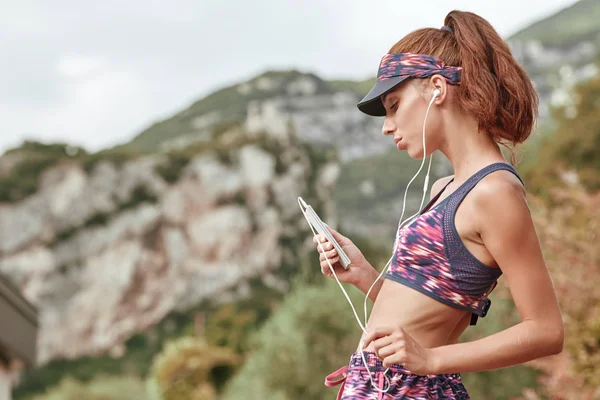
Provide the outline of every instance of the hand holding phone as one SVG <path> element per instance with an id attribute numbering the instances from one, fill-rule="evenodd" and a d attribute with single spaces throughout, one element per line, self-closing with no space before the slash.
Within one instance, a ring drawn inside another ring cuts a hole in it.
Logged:
<path id="1" fill-rule="evenodd" d="M 340 262 L 344 269 L 348 270 L 351 261 L 340 245 L 329 231 L 325 225 L 317 214 L 311 206 L 304 202 L 304 200 L 300 197 L 298 197 L 298 201 L 304 208 L 304 215 L 308 222 L 320 235 L 324 235 L 327 239 L 327 241 L 331 243 L 336 251 Z"/>

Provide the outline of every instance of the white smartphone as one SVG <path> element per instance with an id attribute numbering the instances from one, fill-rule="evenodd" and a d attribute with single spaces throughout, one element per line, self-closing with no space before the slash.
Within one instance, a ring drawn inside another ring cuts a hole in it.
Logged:
<path id="1" fill-rule="evenodd" d="M 339 256 L 339 260 L 344 269 L 347 270 L 352 262 L 342 249 L 338 243 L 333 237 L 325 225 L 317 214 L 312 207 L 305 202 L 301 197 L 298 197 L 298 201 L 308 223 L 315 228 L 318 233 L 326 236 L 329 242 L 331 242 L 333 246 L 337 252 Z"/>

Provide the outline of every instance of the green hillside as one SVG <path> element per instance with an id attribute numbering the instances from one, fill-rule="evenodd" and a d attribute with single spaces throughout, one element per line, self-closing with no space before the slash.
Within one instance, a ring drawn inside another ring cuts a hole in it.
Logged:
<path id="1" fill-rule="evenodd" d="M 248 105 L 251 101 L 266 99 L 281 95 L 286 95 L 287 83 L 300 78 L 308 78 L 316 83 L 316 94 L 324 94 L 333 93 L 340 90 L 349 90 L 359 94 L 366 93 L 372 84 L 372 80 L 360 82 L 344 80 L 325 81 L 311 73 L 305 73 L 294 70 L 287 71 L 268 71 L 246 82 L 223 88 L 197 101 L 184 110 L 165 120 L 157 122 L 139 134 L 130 142 L 119 147 L 137 151 L 156 151 L 161 142 L 194 132 L 193 121 L 198 117 L 212 113 L 217 113 L 221 120 L 213 129 L 213 135 L 218 133 L 230 126 L 241 122 L 245 117 Z M 272 87 L 265 87 L 257 88 L 264 77 L 278 83 Z M 241 88 L 245 85 L 253 88 L 246 92 Z"/>
<path id="2" fill-rule="evenodd" d="M 549 17 L 535 23 L 519 31 L 507 39 L 510 40 L 519 40 L 523 41 L 536 40 L 545 46 L 567 47 L 586 39 L 591 40 L 596 43 L 600 43 L 600 0 L 582 0 Z"/>

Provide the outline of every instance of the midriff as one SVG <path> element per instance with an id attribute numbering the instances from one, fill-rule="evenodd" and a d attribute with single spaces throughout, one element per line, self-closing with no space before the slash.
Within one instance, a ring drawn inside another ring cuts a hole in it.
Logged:
<path id="1" fill-rule="evenodd" d="M 382 277 L 384 281 L 378 294 L 370 315 L 367 326 L 368 331 L 378 327 L 401 327 L 424 348 L 432 348 L 456 342 L 461 334 L 469 324 L 471 313 L 444 304 L 422 293 L 402 284 Z M 373 351 L 372 343 L 364 350 Z"/>

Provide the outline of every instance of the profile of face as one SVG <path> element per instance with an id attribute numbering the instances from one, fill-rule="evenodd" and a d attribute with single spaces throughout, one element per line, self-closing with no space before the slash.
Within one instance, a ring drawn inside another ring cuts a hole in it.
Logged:
<path id="1" fill-rule="evenodd" d="M 403 82 L 392 91 L 380 96 L 386 111 L 382 132 L 385 136 L 391 136 L 397 144 L 397 148 L 402 151 L 406 151 L 411 158 L 420 159 L 424 158 L 423 147 L 423 125 L 427 109 L 433 95 L 433 89 L 439 86 L 420 80 L 411 79 Z M 426 156 L 439 149 L 443 139 L 443 121 L 442 114 L 437 106 L 443 102 L 444 95 L 439 95 L 429 110 L 425 127 L 425 140 Z M 445 84 L 443 90 L 448 89 Z"/>

